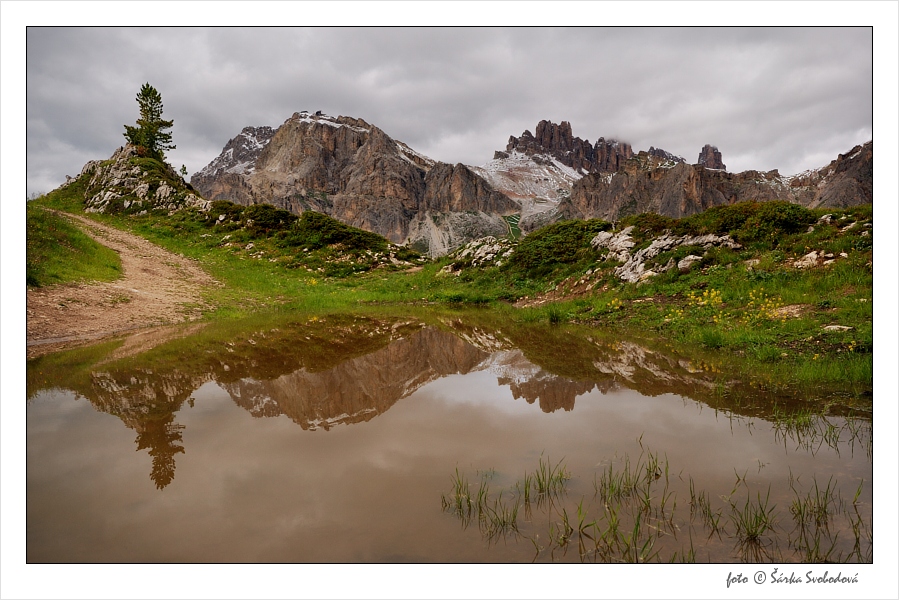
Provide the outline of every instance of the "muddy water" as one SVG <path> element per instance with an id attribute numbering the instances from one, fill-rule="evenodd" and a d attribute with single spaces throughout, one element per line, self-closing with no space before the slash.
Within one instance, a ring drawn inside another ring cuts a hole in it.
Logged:
<path id="1" fill-rule="evenodd" d="M 872 468 L 870 397 L 840 389 L 796 393 L 731 377 L 727 365 L 710 358 L 653 349 L 643 342 L 610 338 L 595 330 L 497 322 L 481 315 L 419 318 L 343 315 L 326 317 L 296 317 L 193 331 L 150 348 L 125 341 L 43 357 L 28 363 L 27 448 L 27 560 L 31 562 L 477 562 L 681 560 L 708 562 L 841 560 L 872 561 Z M 563 474 L 557 491 L 541 494 L 529 482 L 542 465 Z M 453 490 L 461 477 L 472 499 L 483 489 L 481 504 L 466 505 Z M 827 414 L 809 415 L 809 393 L 827 399 Z M 632 473 L 630 488 L 615 496 L 608 481 Z M 498 524 L 497 515 L 517 506 L 514 523 Z M 753 531 L 747 522 L 758 523 L 760 511 L 768 524 Z"/>

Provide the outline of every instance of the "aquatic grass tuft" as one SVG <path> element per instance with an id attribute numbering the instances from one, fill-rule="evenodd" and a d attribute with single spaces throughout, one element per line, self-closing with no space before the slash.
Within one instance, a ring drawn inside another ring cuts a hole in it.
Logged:
<path id="1" fill-rule="evenodd" d="M 563 465 L 561 459 L 554 467 L 547 457 L 546 461 L 542 456 L 539 460 L 537 469 L 533 477 L 533 482 L 535 490 L 541 498 L 549 498 L 563 494 L 565 490 L 565 482 L 570 479 L 570 475 Z"/>
<path id="2" fill-rule="evenodd" d="M 769 506 L 770 492 L 770 486 L 763 501 L 759 492 L 754 503 L 747 493 L 747 499 L 742 508 L 731 502 L 731 521 L 734 526 L 737 537 L 742 541 L 759 541 L 766 532 L 774 529 L 776 518 L 774 511 L 776 506 Z"/>

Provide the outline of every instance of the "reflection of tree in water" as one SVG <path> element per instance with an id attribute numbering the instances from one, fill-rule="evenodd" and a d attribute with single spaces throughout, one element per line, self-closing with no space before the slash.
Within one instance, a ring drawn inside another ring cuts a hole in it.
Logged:
<path id="1" fill-rule="evenodd" d="M 152 458 L 152 467 L 150 476 L 159 490 L 165 487 L 173 480 L 175 472 L 175 453 L 184 453 L 184 448 L 181 444 L 184 426 L 173 422 L 175 414 L 169 413 L 162 419 L 145 421 L 138 427 L 137 450 L 149 449 L 149 454 Z"/>

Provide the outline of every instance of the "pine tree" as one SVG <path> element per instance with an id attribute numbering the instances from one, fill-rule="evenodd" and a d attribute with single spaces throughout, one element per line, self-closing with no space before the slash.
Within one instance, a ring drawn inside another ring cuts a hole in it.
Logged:
<path id="1" fill-rule="evenodd" d="M 164 131 L 173 127 L 173 121 L 161 119 L 163 106 L 161 96 L 158 91 L 149 84 L 145 83 L 136 97 L 140 110 L 140 117 L 136 122 L 136 126 L 125 125 L 125 131 L 124 135 L 131 144 L 137 147 L 140 154 L 163 160 L 165 151 L 177 148 L 172 142 L 171 132 Z"/>

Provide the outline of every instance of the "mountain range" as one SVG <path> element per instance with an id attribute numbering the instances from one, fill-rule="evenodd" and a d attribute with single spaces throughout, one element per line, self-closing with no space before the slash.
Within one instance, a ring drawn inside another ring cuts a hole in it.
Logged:
<path id="1" fill-rule="evenodd" d="M 519 228 L 525 233 L 560 219 L 600 218 L 612 221 L 632 213 L 653 212 L 678 219 L 718 205 L 747 201 L 787 200 L 810 207 L 841 207 L 872 202 L 872 141 L 854 148 L 823 167 L 791 176 L 781 176 L 778 171 L 729 173 L 717 148 L 708 144 L 700 150 L 696 164 L 656 147 L 635 153 L 628 143 L 600 137 L 594 144 L 573 135 L 571 124 L 540 121 L 534 131 L 510 137 L 504 150 L 495 151 L 493 159 L 478 167 L 434 161 L 362 119 L 302 111 L 294 114 L 279 127 L 246 127 L 226 144 L 221 154 L 190 179 L 191 184 L 206 200 L 227 200 L 244 205 L 266 203 L 299 214 L 306 210 L 320 211 L 350 225 L 371 231 L 431 256 L 440 256 L 471 240 L 490 235 L 499 237 L 510 234 L 517 215 Z"/>

